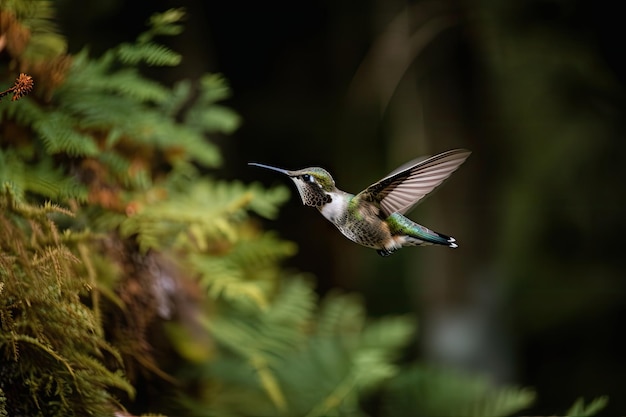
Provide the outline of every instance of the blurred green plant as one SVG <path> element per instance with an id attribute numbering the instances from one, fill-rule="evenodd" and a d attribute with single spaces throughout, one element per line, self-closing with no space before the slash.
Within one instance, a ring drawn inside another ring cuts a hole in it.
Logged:
<path id="1" fill-rule="evenodd" d="M 170 10 L 151 17 L 148 30 L 133 43 L 124 43 L 93 59 L 87 50 L 68 56 L 63 37 L 55 32 L 50 1 L 0 1 L 0 37 L 4 51 L 2 80 L 14 79 L 16 69 L 34 76 L 36 92 L 15 102 L 0 101 L 0 231 L 4 237 L 0 241 L 0 415 L 68 416 L 160 412 L 188 415 L 240 416 L 281 415 L 289 416 L 366 415 L 363 399 L 378 393 L 387 415 L 508 415 L 531 405 L 534 396 L 530 390 L 495 386 L 484 381 L 431 367 L 399 366 L 399 357 L 415 333 L 415 325 L 408 316 L 368 320 L 361 300 L 357 296 L 334 293 L 319 301 L 310 278 L 283 270 L 279 262 L 294 253 L 297 247 L 260 228 L 256 216 L 272 218 L 288 196 L 287 188 L 264 189 L 259 185 L 220 181 L 203 173 L 221 163 L 220 151 L 208 138 L 235 130 L 240 117 L 219 103 L 231 94 L 223 77 L 207 74 L 197 84 L 184 79 L 169 88 L 142 75 L 141 67 L 178 65 L 181 56 L 155 41 L 156 36 L 179 34 L 182 10 Z M 581 410 L 594 411 L 600 407 L 594 402 Z"/>
<path id="2" fill-rule="evenodd" d="M 535 395 L 532 391 L 507 387 L 499 388 L 485 378 L 467 375 L 449 370 L 426 365 L 414 365 L 392 382 L 388 389 L 391 400 L 387 408 L 387 416 L 412 416 L 416 415 L 425 416 L 440 415 L 465 417 L 494 416 L 510 415 L 532 403 Z"/>
<path id="3" fill-rule="evenodd" d="M 579 398 L 566 413 L 567 416 L 573 416 L 586 417 L 595 415 L 606 407 L 608 403 L 608 397 L 604 396 L 602 397 L 598 397 L 594 399 L 586 405 L 583 398 Z"/>
<path id="4" fill-rule="evenodd" d="M 2 360 L 0 388 L 5 396 L 2 406 L 7 408 L 9 415 L 38 415 L 44 410 L 51 415 L 76 415 L 85 414 L 106 415 L 111 406 L 119 406 L 111 389 L 120 389 L 132 397 L 135 390 L 123 376 L 121 355 L 117 349 L 109 344 L 103 336 L 104 331 L 96 313 L 80 300 L 86 295 L 89 284 L 83 278 L 79 248 L 84 246 L 85 234 L 58 231 L 56 225 L 48 216 L 53 213 L 70 214 L 64 209 L 48 204 L 40 208 L 17 202 L 10 187 L 5 184 L 0 196 L 0 222 L 3 238 L 0 243 L 0 322 L 2 329 L 0 336 L 0 353 Z"/>

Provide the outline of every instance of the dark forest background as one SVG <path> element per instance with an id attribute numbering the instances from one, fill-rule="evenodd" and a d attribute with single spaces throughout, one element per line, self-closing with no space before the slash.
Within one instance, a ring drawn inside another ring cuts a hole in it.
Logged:
<path id="1" fill-rule="evenodd" d="M 338 286 L 364 294 L 370 315 L 413 312 L 418 316 L 420 332 L 418 353 L 426 359 L 492 375 L 495 380 L 535 387 L 539 395 L 533 413 L 556 413 L 578 396 L 610 395 L 607 415 L 626 411 L 623 322 L 626 318 L 626 281 L 623 248 L 626 166 L 623 37 L 622 18 L 616 3 L 548 0 L 406 1 L 395 0 L 266 2 L 244 1 L 92 1 L 66 0 L 57 2 L 59 23 L 73 53 L 89 44 L 94 54 L 135 36 L 143 29 L 137 25 L 157 10 L 185 6 L 188 15 L 183 35 L 164 40 L 184 56 L 181 66 L 157 72 L 164 83 L 210 71 L 224 73 L 234 92 L 228 104 L 242 116 L 243 126 L 221 142 L 225 155 L 221 176 L 281 185 L 288 180 L 245 166 L 250 160 L 288 168 L 323 166 L 333 174 L 339 188 L 356 193 L 409 159 L 458 147 L 469 148 L 474 154 L 446 184 L 408 217 L 458 239 L 460 248 L 408 248 L 386 259 L 345 239 L 315 211 L 302 207 L 295 192 L 278 219 L 265 225 L 298 244 L 299 253 L 289 261 L 291 267 L 314 273 L 320 294 Z"/>

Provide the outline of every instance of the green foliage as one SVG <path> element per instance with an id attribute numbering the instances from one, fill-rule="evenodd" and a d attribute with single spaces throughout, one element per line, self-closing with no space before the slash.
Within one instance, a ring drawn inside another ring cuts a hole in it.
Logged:
<path id="1" fill-rule="evenodd" d="M 187 250 L 195 249 L 205 251 L 224 241 L 234 243 L 238 238 L 240 226 L 248 219 L 248 211 L 255 211 L 266 216 L 274 214 L 276 205 L 284 201 L 288 194 L 284 188 L 278 188 L 269 192 L 263 190 L 257 185 L 247 186 L 237 182 L 231 183 L 199 180 L 185 185 L 185 190 L 171 190 L 168 199 L 141 207 L 133 216 L 121 218 L 120 229 L 122 236 L 135 236 L 142 251 L 172 247 Z"/>
<path id="2" fill-rule="evenodd" d="M 6 186 L 0 195 L 0 226 L 4 237 L 0 242 L 0 316 L 0 356 L 2 361 L 0 389 L 7 390 L 8 397 L 3 397 L 2 409 L 10 411 L 11 415 L 46 415 L 52 411 L 57 415 L 110 415 L 112 408 L 117 402 L 112 393 L 113 387 L 133 396 L 134 389 L 119 371 L 122 367 L 122 360 L 118 351 L 101 337 L 103 330 L 96 318 L 98 313 L 81 302 L 81 297 L 88 294 L 79 260 L 72 249 L 77 243 L 70 232 L 60 233 L 48 216 L 54 213 L 71 214 L 66 210 L 48 204 L 40 208 L 16 203 L 11 189 Z M 102 363 L 106 356 L 110 365 Z"/>
<path id="3" fill-rule="evenodd" d="M 151 66 L 174 66 L 179 64 L 181 59 L 180 56 L 164 46 L 151 43 L 147 43 L 143 44 L 124 44 L 120 45 L 116 52 L 119 60 L 123 63 L 129 65 L 136 65 L 143 62 Z"/>
<path id="4" fill-rule="evenodd" d="M 605 408 L 608 403 L 608 397 L 605 396 L 596 398 L 586 405 L 583 398 L 579 398 L 566 413 L 567 416 L 588 417 L 595 415 L 603 409 Z"/>
<path id="5" fill-rule="evenodd" d="M 161 13 L 156 13 L 151 16 L 148 23 L 149 28 L 137 38 L 140 43 L 148 42 L 155 36 L 163 35 L 166 36 L 174 36 L 180 34 L 184 28 L 181 23 L 185 17 L 185 11 L 181 8 L 176 9 L 170 9 Z"/>
<path id="6" fill-rule="evenodd" d="M 64 82 L 54 91 L 52 105 L 27 97 L 15 103 L 6 101 L 0 102 L 0 115 L 5 122 L 12 122 L 30 128 L 34 134 L 29 143 L 24 143 L 19 156 L 25 163 L 40 158 L 49 161 L 51 155 L 63 155 L 73 158 L 87 158 L 98 185 L 131 189 L 147 189 L 163 167 L 154 163 L 154 158 L 170 169 L 172 175 L 193 171 L 195 164 L 215 168 L 222 160 L 216 147 L 205 139 L 208 134 L 232 132 L 239 124 L 239 117 L 229 109 L 215 103 L 228 97 L 229 91 L 223 77 L 208 74 L 194 87 L 187 81 L 182 81 L 169 88 L 142 76 L 138 66 L 143 63 L 156 66 L 177 65 L 181 56 L 166 47 L 152 42 L 151 36 L 177 32 L 179 27 L 174 20 L 181 15 L 180 11 L 171 11 L 150 19 L 155 25 L 134 44 L 126 43 L 110 50 L 97 59 L 90 58 L 87 49 L 72 57 Z M 30 178 L 25 178 L 22 170 L 14 171 L 5 169 L 1 180 L 13 183 L 20 192 L 41 192 L 36 186 L 47 180 L 32 176 L 44 173 L 37 171 L 29 173 Z M 84 200 L 84 189 L 67 182 L 63 188 L 66 198 Z M 4 141 L 20 143 L 20 137 L 10 137 Z M 23 136 L 27 132 L 17 131 L 16 136 Z M 21 160 L 11 162 L 19 167 Z M 57 197 L 47 192 L 45 197 Z"/>
<path id="7" fill-rule="evenodd" d="M 208 272 L 219 264 L 240 269 L 239 277 L 255 275 L 251 265 L 265 266 L 265 280 L 277 280 L 277 261 L 295 251 L 295 246 L 258 230 L 247 211 L 271 217 L 287 196 L 285 187 L 266 191 L 259 186 L 200 179 L 197 166 L 211 167 L 220 164 L 220 153 L 206 138 L 210 134 L 232 131 L 239 123 L 238 115 L 216 103 L 230 94 L 222 76 L 208 75 L 195 85 L 184 80 L 169 88 L 142 76 L 138 65 L 177 65 L 181 56 L 152 40 L 153 36 L 178 33 L 181 11 L 170 11 L 152 18 L 152 27 L 133 44 L 123 44 L 94 59 L 85 50 L 65 61 L 68 67 L 40 73 L 35 84 L 55 87 L 16 102 L 0 101 L 1 133 L 0 139 L 1 229 L 4 237 L 0 253 L 0 327 L 2 413 L 33 415 L 108 415 L 125 407 L 115 397 L 124 394 L 127 403 L 132 400 L 137 372 L 125 376 L 124 368 L 152 373 L 169 382 L 173 379 L 159 368 L 149 350 L 148 329 L 160 317 L 166 317 L 167 298 L 159 289 L 137 296 L 129 289 L 134 285 L 154 285 L 161 276 L 153 272 L 167 263 L 147 252 L 187 251 L 180 262 L 211 295 L 243 299 L 251 290 L 239 291 L 236 285 L 224 283 L 222 276 Z M 1 13 L 9 13 L 17 30 L 57 36 L 45 19 L 51 15 L 48 2 L 2 3 Z M 31 59 L 21 48 L 10 48 L 16 61 Z M 41 206 L 43 199 L 72 205 L 71 211 L 46 203 Z M 57 75 L 63 82 L 50 81 Z"/>
<path id="8" fill-rule="evenodd" d="M 359 399 L 399 372 L 396 362 L 399 354 L 414 333 L 413 321 L 404 317 L 382 319 L 375 322 L 368 322 L 361 301 L 355 297 L 335 294 L 326 298 L 318 309 L 317 298 L 309 282 L 303 278 L 291 277 L 276 292 L 270 306 L 260 312 L 240 309 L 204 323 L 225 350 L 223 360 L 205 363 L 205 368 L 194 368 L 203 384 L 208 406 L 189 401 L 196 415 L 297 415 L 305 416 L 354 415 L 361 413 Z"/>
<path id="9" fill-rule="evenodd" d="M 529 407 L 533 403 L 535 395 L 531 390 L 510 387 L 500 388 L 491 383 L 485 378 L 466 375 L 448 370 L 425 365 L 415 365 L 393 380 L 389 386 L 387 393 L 390 399 L 388 403 L 386 416 L 417 416 L 448 415 L 474 417 L 489 416 L 507 416 Z"/>
<path id="10" fill-rule="evenodd" d="M 0 417 L 8 417 L 8 413 L 6 409 L 6 398 L 2 389 L 0 387 Z"/>
<path id="11" fill-rule="evenodd" d="M 295 252 L 295 245 L 290 242 L 281 241 L 272 233 L 265 233 L 261 235 L 255 233 L 249 236 L 243 235 L 239 236 L 237 241 L 230 251 L 219 256 L 208 256 L 196 255 L 190 257 L 191 267 L 198 273 L 200 285 L 207 291 L 209 296 L 216 300 L 225 300 L 243 308 L 247 306 L 262 310 L 267 309 L 270 302 L 266 291 L 273 286 L 273 281 L 279 272 L 277 266 L 279 261 Z"/>
<path id="12" fill-rule="evenodd" d="M 5 183 L 10 185 L 11 189 L 20 196 L 24 195 L 25 190 L 33 192 L 44 197 L 54 199 L 58 198 L 65 200 L 72 197 L 80 201 L 85 201 L 87 197 L 87 192 L 86 188 L 72 177 L 68 177 L 57 167 L 53 166 L 52 158 L 48 157 L 43 158 L 37 165 L 29 164 L 18 156 L 14 150 L 6 150 L 0 154 L 0 178 L 4 179 Z"/>
<path id="13" fill-rule="evenodd" d="M 54 9 L 51 1 L 41 0 L 1 0 L 0 7 L 4 10 L 11 12 L 29 32 L 29 40 L 23 55 L 28 59 L 32 59 L 41 60 L 55 57 L 65 52 L 66 48 L 66 43 L 64 37 L 58 33 L 53 20 L 54 14 Z"/>

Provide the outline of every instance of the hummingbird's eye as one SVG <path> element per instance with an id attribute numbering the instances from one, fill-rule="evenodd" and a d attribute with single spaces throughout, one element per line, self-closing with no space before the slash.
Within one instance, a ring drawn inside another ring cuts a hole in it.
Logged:
<path id="1" fill-rule="evenodd" d="M 308 174 L 303 174 L 301 178 L 302 178 L 303 181 L 308 182 L 314 182 L 314 180 L 312 176 Z"/>

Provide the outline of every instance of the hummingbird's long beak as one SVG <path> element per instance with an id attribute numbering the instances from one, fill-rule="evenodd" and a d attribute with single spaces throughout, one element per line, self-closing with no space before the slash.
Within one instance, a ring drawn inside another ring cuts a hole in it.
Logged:
<path id="1" fill-rule="evenodd" d="M 248 163 L 248 165 L 253 166 L 259 167 L 279 172 L 286 175 L 291 176 L 291 171 L 271 166 L 257 163 Z"/>

